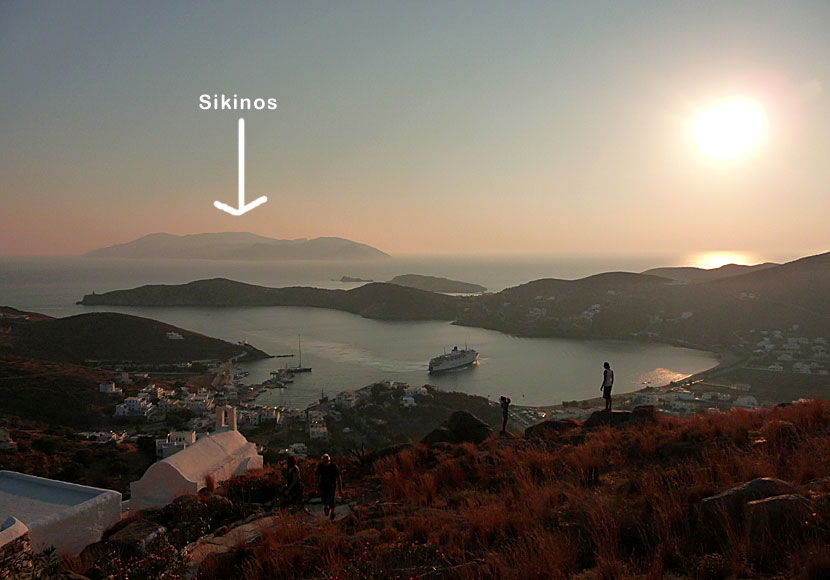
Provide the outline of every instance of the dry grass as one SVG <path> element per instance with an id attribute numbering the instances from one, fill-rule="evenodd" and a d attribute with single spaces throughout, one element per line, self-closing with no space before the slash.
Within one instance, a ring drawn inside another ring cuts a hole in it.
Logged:
<path id="1" fill-rule="evenodd" d="M 352 579 L 437 577 L 470 580 L 482 578 L 569 578 L 590 569 L 594 578 L 660 578 L 670 575 L 706 579 L 750 575 L 763 578 L 787 573 L 806 578 L 825 577 L 830 567 L 830 502 L 821 478 L 830 478 L 830 402 L 812 401 L 787 407 L 698 416 L 688 419 L 663 419 L 655 424 L 618 429 L 600 428 L 571 443 L 558 436 L 550 440 L 490 439 L 478 447 L 466 444 L 431 450 L 421 446 L 378 461 L 366 473 L 351 472 L 345 484 L 379 489 L 382 500 L 373 506 L 361 505 L 355 514 L 335 524 L 294 514 L 277 521 L 258 548 L 237 551 L 233 564 L 215 565 L 203 578 L 272 578 L 295 577 Z M 695 522 L 697 501 L 757 477 L 778 477 L 791 483 L 819 506 L 802 545 L 775 558 L 753 556 L 773 552 L 773 546 L 750 546 L 742 525 L 727 525 L 725 540 L 714 548 L 702 540 Z"/>

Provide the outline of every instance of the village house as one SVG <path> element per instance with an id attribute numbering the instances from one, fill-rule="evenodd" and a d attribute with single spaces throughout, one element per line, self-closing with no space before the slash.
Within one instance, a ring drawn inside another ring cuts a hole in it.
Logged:
<path id="1" fill-rule="evenodd" d="M 404 395 L 411 397 L 424 396 L 428 396 L 429 393 L 425 386 L 414 386 L 410 385 L 404 388 Z"/>
<path id="2" fill-rule="evenodd" d="M 4 427 L 0 427 L 0 450 L 13 450 L 17 449 L 17 445 L 12 439 L 8 430 Z"/>
<path id="3" fill-rule="evenodd" d="M 652 393 L 638 392 L 633 395 L 631 402 L 634 405 L 645 405 L 656 406 L 658 403 L 658 397 L 656 393 Z"/>
<path id="4" fill-rule="evenodd" d="M 749 395 L 744 395 L 736 398 L 733 405 L 748 408 L 753 408 L 758 407 L 758 403 L 757 399 L 753 396 Z"/>
<path id="5" fill-rule="evenodd" d="M 149 416 L 153 408 L 152 404 L 142 397 L 126 397 L 124 402 L 116 406 L 114 416 L 119 417 L 123 416 L 130 417 L 145 417 Z"/>
<path id="6" fill-rule="evenodd" d="M 413 396 L 405 396 L 400 397 L 400 403 L 401 407 L 407 408 L 416 406 L 416 402 Z"/>
<path id="7" fill-rule="evenodd" d="M 155 439 L 156 449 L 156 454 L 157 458 L 162 459 L 166 458 L 196 443 L 197 439 L 197 435 L 195 431 L 175 431 L 170 433 L 163 439 Z"/>
<path id="8" fill-rule="evenodd" d="M 341 409 L 349 409 L 354 407 L 358 399 L 357 395 L 352 391 L 344 391 L 337 394 L 334 401 L 335 405 L 336 406 Z"/>
<path id="9" fill-rule="evenodd" d="M 116 386 L 115 381 L 107 381 L 109 382 L 99 383 L 99 392 L 101 393 L 115 395 L 122 395 L 123 391 L 121 388 Z"/>

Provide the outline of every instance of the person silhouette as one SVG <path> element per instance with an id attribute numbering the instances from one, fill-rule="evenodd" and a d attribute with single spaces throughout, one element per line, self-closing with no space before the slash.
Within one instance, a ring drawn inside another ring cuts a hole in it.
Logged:
<path id="1" fill-rule="evenodd" d="M 502 409 L 503 417 L 503 424 L 501 434 L 506 434 L 506 427 L 508 419 L 508 410 L 511 403 L 511 399 L 502 395 L 499 399 L 500 405 Z"/>
<path id="2" fill-rule="evenodd" d="M 609 412 L 612 408 L 611 393 L 614 381 L 614 372 L 611 368 L 609 362 L 604 362 L 603 380 L 600 389 L 603 394 L 602 396 L 605 400 L 605 410 Z"/>
<path id="3" fill-rule="evenodd" d="M 322 455 L 321 460 L 316 469 L 315 473 L 318 479 L 318 488 L 324 508 L 324 515 L 329 517 L 333 521 L 335 518 L 335 494 L 338 490 L 342 496 L 342 482 L 339 468 L 331 459 L 330 455 L 326 453 Z"/>

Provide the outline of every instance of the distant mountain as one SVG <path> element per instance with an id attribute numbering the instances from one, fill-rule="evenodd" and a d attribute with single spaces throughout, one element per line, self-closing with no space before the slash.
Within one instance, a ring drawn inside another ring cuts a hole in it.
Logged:
<path id="1" fill-rule="evenodd" d="M 406 274 L 394 277 L 389 283 L 439 293 L 474 294 L 486 292 L 487 288 L 480 285 L 438 277 L 414 274 Z"/>
<path id="2" fill-rule="evenodd" d="M 193 259 L 270 261 L 289 260 L 330 260 L 335 261 L 356 260 L 372 260 L 390 258 L 388 254 L 368 245 L 336 237 L 323 237 L 312 239 L 279 240 L 244 232 L 224 232 L 186 235 L 180 236 L 164 233 L 151 234 L 130 242 L 91 251 L 83 255 L 89 257 L 110 258 L 157 259 Z"/>
<path id="3" fill-rule="evenodd" d="M 745 265 L 729 264 L 713 269 L 705 269 L 693 267 L 665 267 L 646 270 L 643 274 L 658 276 L 686 283 L 690 283 L 703 282 L 745 274 L 753 271 L 757 271 L 776 267 L 781 264 L 767 262 L 765 263 L 749 266 Z"/>

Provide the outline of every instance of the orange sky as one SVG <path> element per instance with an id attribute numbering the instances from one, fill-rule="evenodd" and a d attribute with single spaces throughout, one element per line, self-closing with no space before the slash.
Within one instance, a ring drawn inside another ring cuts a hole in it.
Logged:
<path id="1" fill-rule="evenodd" d="M 4 88 L 0 166 L 4 206 L 0 216 L 0 254 L 73 254 L 162 231 L 177 234 L 243 230 L 278 238 L 339 236 L 367 243 L 392 254 L 666 252 L 678 255 L 711 250 L 745 251 L 762 260 L 785 254 L 798 256 L 827 250 L 827 185 L 830 181 L 830 110 L 826 58 L 830 51 L 830 4 L 819 2 L 734 2 L 705 8 L 636 2 L 620 6 L 588 1 L 565 7 L 531 2 L 519 10 L 501 3 L 385 5 L 370 3 L 269 6 L 246 10 L 184 3 L 147 12 L 143 6 L 7 4 L 0 7 L 0 83 Z M 751 99 L 765 110 L 765 130 L 756 148 L 732 160 L 715 160 L 702 153 L 692 138 L 691 124 L 697 113 L 734 95 Z M 198 110 L 200 93 L 224 93 L 277 98 L 277 111 L 246 112 L 248 199 L 267 194 L 269 202 L 240 218 L 216 210 L 213 201 L 236 202 L 236 113 Z"/>

